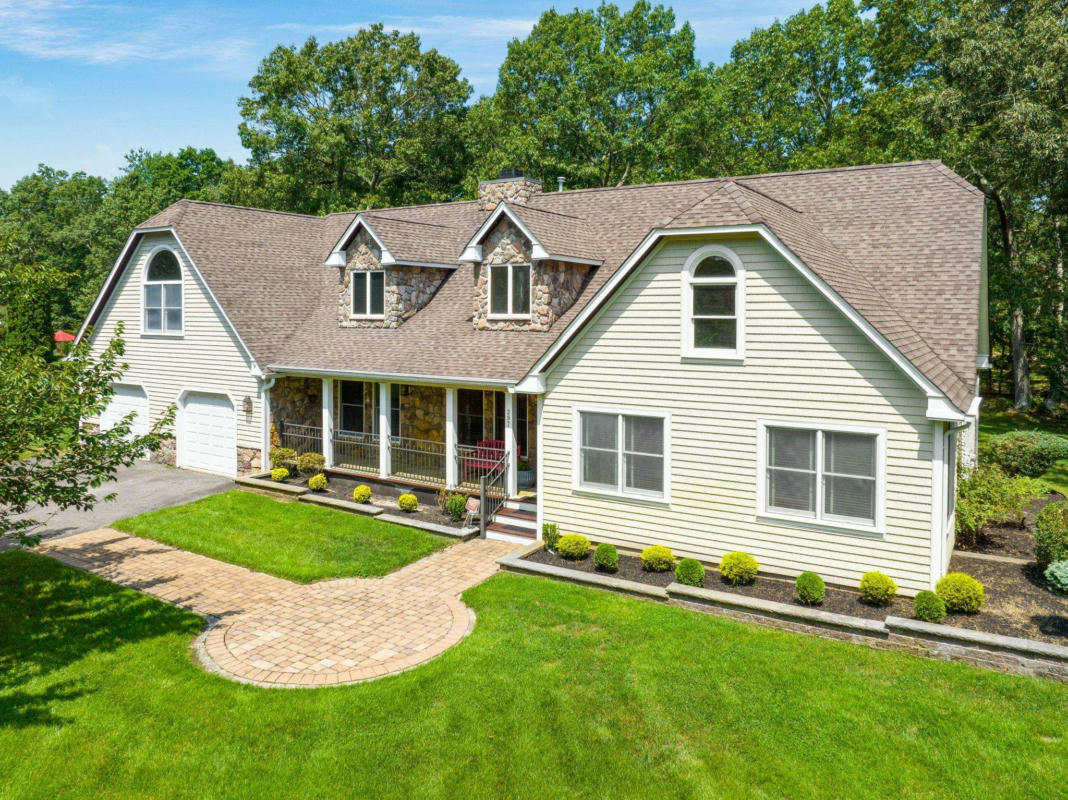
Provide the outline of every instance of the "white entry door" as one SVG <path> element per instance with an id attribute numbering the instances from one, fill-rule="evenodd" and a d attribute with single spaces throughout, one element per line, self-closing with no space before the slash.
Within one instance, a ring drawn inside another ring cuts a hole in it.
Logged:
<path id="1" fill-rule="evenodd" d="M 236 440 L 235 413 L 233 405 L 227 396 L 207 393 L 189 393 L 181 404 L 178 437 L 178 466 L 231 476 L 236 473 Z"/>
<path id="2" fill-rule="evenodd" d="M 137 385 L 116 384 L 111 401 L 100 417 L 100 426 L 102 430 L 109 430 L 122 420 L 122 418 L 131 413 L 135 414 L 130 433 L 135 436 L 143 436 L 149 432 L 149 417 L 148 398 L 144 389 Z"/>

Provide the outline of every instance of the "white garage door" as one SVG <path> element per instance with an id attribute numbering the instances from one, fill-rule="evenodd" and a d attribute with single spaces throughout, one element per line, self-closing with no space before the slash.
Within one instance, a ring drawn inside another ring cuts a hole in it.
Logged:
<path id="1" fill-rule="evenodd" d="M 102 430 L 108 430 L 115 426 L 125 416 L 131 413 L 135 414 L 131 430 L 132 435 L 139 436 L 146 435 L 149 431 L 149 415 L 147 394 L 141 387 L 133 385 L 127 385 L 115 384 L 114 393 L 108 406 L 100 417 L 100 425 Z"/>
<path id="2" fill-rule="evenodd" d="M 236 444 L 235 413 L 230 399 L 223 395 L 200 393 L 190 393 L 185 397 L 181 410 L 181 425 L 179 433 L 179 466 L 232 476 L 236 473 Z"/>

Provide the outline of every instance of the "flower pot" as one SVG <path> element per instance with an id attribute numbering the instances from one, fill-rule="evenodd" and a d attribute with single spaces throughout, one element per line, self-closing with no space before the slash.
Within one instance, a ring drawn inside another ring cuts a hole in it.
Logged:
<path id="1" fill-rule="evenodd" d="M 535 474 L 534 470 L 517 470 L 517 474 L 518 478 L 517 483 L 520 488 L 532 488 L 535 483 Z"/>

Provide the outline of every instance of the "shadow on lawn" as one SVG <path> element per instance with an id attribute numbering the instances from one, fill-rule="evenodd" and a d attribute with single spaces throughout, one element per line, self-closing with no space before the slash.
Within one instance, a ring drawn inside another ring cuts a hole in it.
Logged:
<path id="1" fill-rule="evenodd" d="M 45 677 L 90 655 L 107 653 L 129 643 L 177 633 L 195 634 L 202 629 L 202 621 L 179 609 L 62 565 L 47 557 L 23 551 L 0 552 L 0 683 L 0 727 L 62 724 L 65 720 L 52 712 L 51 705 L 83 696 L 88 690 L 67 680 L 37 689 L 21 689 L 27 682 Z"/>

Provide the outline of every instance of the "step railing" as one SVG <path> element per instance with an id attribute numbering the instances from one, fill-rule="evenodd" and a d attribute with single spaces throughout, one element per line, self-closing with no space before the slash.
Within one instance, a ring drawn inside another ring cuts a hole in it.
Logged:
<path id="1" fill-rule="evenodd" d="M 507 492 L 508 454 L 506 450 L 495 463 L 480 476 L 479 481 L 480 503 L 479 511 L 480 529 L 480 538 L 486 538 L 486 527 L 507 500 Z"/>

